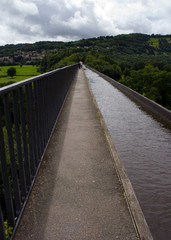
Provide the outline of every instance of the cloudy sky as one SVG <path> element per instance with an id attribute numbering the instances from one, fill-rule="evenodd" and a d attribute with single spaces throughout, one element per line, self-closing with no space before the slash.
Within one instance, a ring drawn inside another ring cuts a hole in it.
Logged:
<path id="1" fill-rule="evenodd" d="M 61 41 L 67 41 L 78 40 L 84 38 L 132 33 L 163 34 L 171 34 L 171 4 L 170 0 L 0 0 L 0 45 L 12 43 L 27 43 L 46 40 Z"/>

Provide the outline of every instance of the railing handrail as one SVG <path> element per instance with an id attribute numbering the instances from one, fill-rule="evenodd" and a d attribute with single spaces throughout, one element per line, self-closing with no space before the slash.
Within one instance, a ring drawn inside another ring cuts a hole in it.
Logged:
<path id="1" fill-rule="evenodd" d="M 29 194 L 36 175 L 40 166 L 51 135 L 60 112 L 64 101 L 70 86 L 74 78 L 78 68 L 78 63 L 67 67 L 60 68 L 20 82 L 9 85 L 0 89 L 0 115 L 0 172 L 2 176 L 1 181 L 3 187 L 0 192 L 2 196 L 0 207 L 0 239 L 5 240 L 4 233 L 4 226 L 3 221 L 7 219 L 10 226 L 14 227 L 14 233 L 19 220 Z"/>
<path id="2" fill-rule="evenodd" d="M 59 71 L 61 71 L 68 68 L 69 67 L 76 66 L 79 64 L 72 64 L 74 65 L 67 66 L 57 69 L 41 74 L 37 76 L 26 79 L 15 83 L 9 84 L 11 85 L 5 86 L 0 88 L 0 97 L 3 94 L 7 93 L 6 92 L 14 90 L 25 85 L 38 80 L 42 78 L 47 77 Z"/>

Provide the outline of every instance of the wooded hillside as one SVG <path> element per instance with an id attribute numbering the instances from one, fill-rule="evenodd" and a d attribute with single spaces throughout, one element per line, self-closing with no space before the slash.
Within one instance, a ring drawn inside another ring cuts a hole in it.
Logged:
<path id="1" fill-rule="evenodd" d="M 112 36 L 84 39 L 72 42 L 39 42 L 32 44 L 28 44 L 8 45 L 0 47 L 0 59 L 5 56 L 11 58 L 19 64 L 30 63 L 31 60 L 33 64 L 40 64 L 40 68 L 41 72 L 46 72 L 57 68 L 76 63 L 81 60 L 86 64 L 109 76 L 131 88 L 137 91 L 143 95 L 170 109 L 171 109 L 171 35 L 152 35 L 140 34 L 132 34 Z M 10 64 L 8 61 L 6 64 Z"/>

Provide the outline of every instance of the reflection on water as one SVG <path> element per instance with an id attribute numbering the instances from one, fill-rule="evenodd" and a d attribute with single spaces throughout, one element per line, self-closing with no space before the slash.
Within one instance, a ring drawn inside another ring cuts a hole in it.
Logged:
<path id="1" fill-rule="evenodd" d="M 98 105 L 101 111 L 117 149 L 123 162 L 143 211 L 153 236 L 156 240 L 171 239 L 171 131 L 163 124 L 144 111 L 143 111 L 142 107 L 136 104 L 115 88 L 92 71 L 86 69 L 85 71 Z"/>

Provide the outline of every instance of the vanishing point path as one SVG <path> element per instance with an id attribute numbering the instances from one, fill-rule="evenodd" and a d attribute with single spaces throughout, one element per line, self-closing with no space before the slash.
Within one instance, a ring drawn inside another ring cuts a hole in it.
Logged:
<path id="1" fill-rule="evenodd" d="M 97 110 L 93 102 L 83 70 L 79 70 L 77 75 L 71 87 L 48 147 L 44 159 L 33 188 L 19 225 L 14 239 L 19 240 L 92 240 L 100 239 L 107 240 L 115 239 L 120 240 L 134 240 L 138 239 L 123 193 L 122 187 L 113 164 L 113 160 L 109 150 L 109 147 L 105 139 L 103 130 L 97 116 Z"/>

